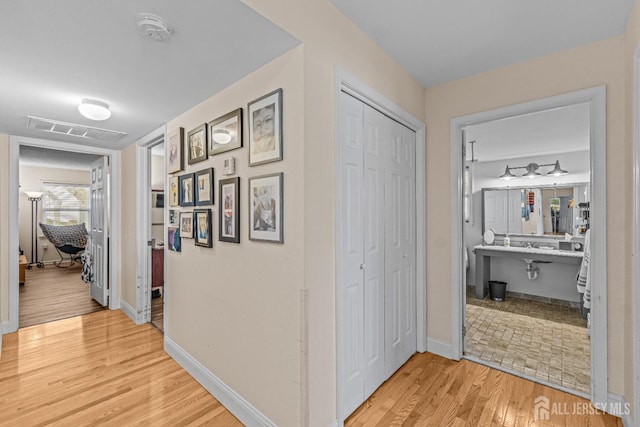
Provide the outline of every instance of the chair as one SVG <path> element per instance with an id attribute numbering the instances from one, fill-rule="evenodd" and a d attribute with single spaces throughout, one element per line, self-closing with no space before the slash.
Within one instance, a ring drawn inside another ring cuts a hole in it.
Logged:
<path id="1" fill-rule="evenodd" d="M 87 230 L 84 223 L 80 224 L 60 226 L 49 225 L 40 223 L 40 227 L 44 235 L 55 247 L 60 257 L 60 261 L 54 261 L 54 265 L 61 268 L 71 267 L 84 251 L 87 243 Z M 62 253 L 69 254 L 68 264 L 63 266 L 64 258 Z"/>

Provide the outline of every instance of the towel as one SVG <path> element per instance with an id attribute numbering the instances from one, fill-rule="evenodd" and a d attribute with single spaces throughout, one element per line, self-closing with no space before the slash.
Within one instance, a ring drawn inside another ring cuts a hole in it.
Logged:
<path id="1" fill-rule="evenodd" d="M 590 305 L 591 282 L 590 277 L 591 275 L 589 271 L 590 251 L 590 230 L 587 230 L 585 236 L 583 258 L 579 274 L 578 276 L 577 287 L 578 292 L 584 294 L 584 301 L 583 305 L 585 309 L 590 309 L 591 303 Z"/>

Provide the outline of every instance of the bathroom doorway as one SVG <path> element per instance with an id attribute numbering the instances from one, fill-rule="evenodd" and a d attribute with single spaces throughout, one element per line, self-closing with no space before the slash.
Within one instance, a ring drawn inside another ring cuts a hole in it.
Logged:
<path id="1" fill-rule="evenodd" d="M 589 96 L 537 101 L 538 105 L 522 105 L 510 114 L 502 108 L 493 120 L 469 120 L 468 116 L 459 127 L 464 145 L 461 169 L 462 190 L 460 208 L 461 279 L 460 284 L 461 356 L 468 359 L 575 394 L 595 400 L 597 392 L 606 389 L 606 366 L 592 350 L 594 343 L 606 343 L 606 331 L 588 326 L 594 315 L 602 316 L 602 310 L 584 299 L 585 279 L 589 274 L 583 262 L 585 252 L 592 255 L 591 276 L 605 277 L 598 285 L 605 287 L 606 273 L 601 252 L 594 249 L 592 230 L 603 222 L 604 208 L 594 216 L 592 211 L 603 192 L 594 177 L 604 176 L 603 169 L 594 150 L 594 100 Z M 586 286 L 591 293 L 603 291 L 591 287 L 593 281 Z M 597 229 L 595 236 L 605 236 L 603 229 Z"/>

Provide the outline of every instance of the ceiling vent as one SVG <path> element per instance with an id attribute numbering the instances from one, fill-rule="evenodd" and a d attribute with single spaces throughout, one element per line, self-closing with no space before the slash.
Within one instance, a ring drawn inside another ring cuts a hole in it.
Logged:
<path id="1" fill-rule="evenodd" d="M 174 31 L 170 25 L 162 18 L 156 15 L 149 13 L 139 13 L 136 17 L 137 26 L 140 33 L 145 37 L 152 40 L 160 42 L 167 41 L 171 39 Z"/>
<path id="2" fill-rule="evenodd" d="M 127 133 L 70 123 L 47 119 L 31 116 L 27 116 L 28 119 L 27 128 L 64 135 L 68 135 L 77 137 L 97 140 L 102 141 L 113 142 L 118 140 L 127 135 Z"/>

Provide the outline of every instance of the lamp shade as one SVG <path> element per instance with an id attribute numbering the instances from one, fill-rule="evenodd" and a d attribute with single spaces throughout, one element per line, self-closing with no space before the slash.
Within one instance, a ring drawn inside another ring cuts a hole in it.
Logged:
<path id="1" fill-rule="evenodd" d="M 503 175 L 499 176 L 499 179 L 506 180 L 508 181 L 509 180 L 516 178 L 516 175 L 512 174 L 508 165 L 507 164 L 505 171 L 505 172 Z"/>
<path id="2" fill-rule="evenodd" d="M 43 194 L 43 192 L 35 191 L 25 191 L 25 193 L 29 199 L 33 199 L 36 200 L 41 198 Z"/>
<path id="3" fill-rule="evenodd" d="M 109 105 L 101 101 L 87 98 L 84 98 L 78 106 L 79 112 L 85 117 L 92 120 L 99 121 L 108 119 L 112 115 L 109 109 Z"/>
<path id="4" fill-rule="evenodd" d="M 538 164 L 534 163 L 529 163 L 526 168 L 527 172 L 521 176 L 532 179 L 541 176 L 541 174 L 536 170 L 539 168 Z"/>
<path id="5" fill-rule="evenodd" d="M 554 169 L 548 172 L 547 174 L 549 175 L 556 176 L 567 175 L 568 173 L 568 171 L 562 169 L 559 164 L 559 161 L 557 161 L 556 160 Z"/>

